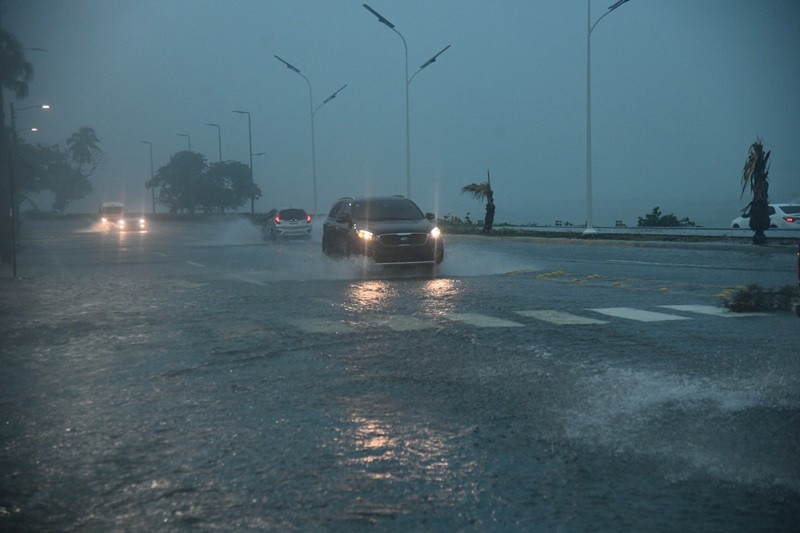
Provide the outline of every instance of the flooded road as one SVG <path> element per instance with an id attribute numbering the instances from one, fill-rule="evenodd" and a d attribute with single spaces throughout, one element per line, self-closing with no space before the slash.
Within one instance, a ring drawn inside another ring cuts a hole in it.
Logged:
<path id="1" fill-rule="evenodd" d="M 357 261 L 331 261 L 322 255 L 318 240 L 267 243 L 249 222 L 206 223 L 162 222 L 145 233 L 100 233 L 86 223 L 32 222 L 26 224 L 18 280 L 0 281 L 0 347 L 4 367 L 0 381 L 0 528 L 5 531 L 278 530 L 620 530 L 795 531 L 800 525 L 800 320 L 788 311 L 732 317 L 719 307 L 719 293 L 753 281 L 769 286 L 796 282 L 794 250 L 735 247 L 660 248 L 541 243 L 450 237 L 439 273 L 373 269 Z"/>

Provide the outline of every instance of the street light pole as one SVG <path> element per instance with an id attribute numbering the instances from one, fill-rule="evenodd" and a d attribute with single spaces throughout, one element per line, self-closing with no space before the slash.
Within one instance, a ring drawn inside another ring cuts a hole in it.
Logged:
<path id="1" fill-rule="evenodd" d="M 221 137 L 221 127 L 219 124 L 213 123 L 205 123 L 205 125 L 210 126 L 216 127 L 218 130 L 218 137 L 219 159 L 220 164 L 222 161 Z"/>
<path id="2" fill-rule="evenodd" d="M 16 200 L 16 185 L 14 177 L 14 164 L 13 157 L 16 151 L 18 142 L 16 127 L 16 112 L 26 110 L 37 108 L 46 110 L 50 109 L 50 105 L 28 106 L 16 110 L 13 102 L 10 103 L 11 126 L 11 145 L 8 156 L 9 172 L 9 197 L 10 203 L 11 241 L 12 273 L 12 278 L 16 280 L 17 274 L 16 245 L 17 235 L 18 206 Z"/>
<path id="3" fill-rule="evenodd" d="M 234 113 L 242 114 L 246 114 L 248 119 L 248 129 L 249 147 L 248 151 L 249 157 L 250 176 L 251 182 L 251 214 L 254 214 L 254 192 L 253 165 L 252 139 L 251 120 L 251 114 L 247 111 L 233 110 Z"/>
<path id="4" fill-rule="evenodd" d="M 409 77 L 408 62 L 408 50 L 406 41 L 402 34 L 398 31 L 394 25 L 367 4 L 362 4 L 366 9 L 378 18 L 378 21 L 382 23 L 399 35 L 403 43 L 405 55 L 405 101 L 406 123 L 406 173 L 407 197 L 411 197 L 411 167 L 410 144 L 410 116 L 409 93 L 409 88 L 412 78 L 422 70 L 434 62 L 438 56 L 448 49 L 451 45 L 448 45 L 436 54 L 419 68 L 411 77 Z"/>
<path id="5" fill-rule="evenodd" d="M 317 111 L 324 105 L 336 97 L 335 96 L 347 86 L 346 84 L 332 94 L 327 98 L 315 109 L 313 106 L 313 97 L 311 84 L 309 79 L 297 68 L 280 57 L 276 55 L 274 57 L 286 65 L 286 67 L 295 72 L 305 79 L 309 90 L 310 115 L 311 125 L 312 164 L 313 198 L 313 216 L 316 217 L 318 213 L 317 206 L 317 177 L 316 168 L 315 145 L 315 133 L 314 118 Z"/>
<path id="6" fill-rule="evenodd" d="M 397 30 L 393 24 L 365 3 L 363 6 L 374 15 L 378 18 L 378 21 L 384 24 L 397 34 L 401 39 L 403 43 L 405 56 L 405 101 L 406 123 L 406 178 L 407 192 L 406 196 L 410 198 L 411 194 L 410 145 L 410 127 L 409 118 L 410 114 L 409 107 L 409 89 L 408 62 L 408 50 L 406 41 L 403 35 Z"/>
<path id="7" fill-rule="evenodd" d="M 152 212 L 154 213 L 156 212 L 155 201 L 155 186 L 153 182 L 154 177 L 153 156 L 152 142 L 148 141 L 140 141 L 143 143 L 149 145 L 150 160 L 151 180 L 150 180 L 152 192 Z"/>
<path id="8" fill-rule="evenodd" d="M 177 136 L 179 136 L 187 138 L 188 146 L 188 151 L 192 152 L 191 151 L 191 139 L 189 134 L 182 133 L 178 133 Z"/>
<path id="9" fill-rule="evenodd" d="M 585 234 L 594 234 L 596 231 L 593 226 L 592 215 L 592 159 L 591 140 L 592 136 L 591 131 L 591 33 L 600 21 L 614 10 L 630 0 L 619 0 L 608 8 L 609 9 L 592 24 L 591 21 L 591 0 L 587 0 L 587 73 L 586 77 L 587 83 L 587 115 L 586 119 L 587 125 L 586 158 L 587 156 L 586 187 L 587 211 Z"/>

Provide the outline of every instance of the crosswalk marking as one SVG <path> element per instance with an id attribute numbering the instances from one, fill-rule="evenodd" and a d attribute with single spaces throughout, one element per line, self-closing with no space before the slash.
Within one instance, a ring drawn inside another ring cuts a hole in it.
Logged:
<path id="1" fill-rule="evenodd" d="M 374 325 L 386 327 L 394 331 L 400 332 L 409 331 L 414 331 L 429 328 L 438 327 L 434 321 L 411 316 L 396 315 L 380 316 L 371 316 L 361 317 L 364 321 Z"/>
<path id="2" fill-rule="evenodd" d="M 576 315 L 560 311 L 552 310 L 525 310 L 515 312 L 522 316 L 536 319 L 554 324 L 561 325 L 596 324 L 603 324 L 608 323 L 605 321 Z"/>
<path id="3" fill-rule="evenodd" d="M 664 305 L 660 307 L 676 310 L 723 317 L 736 317 L 759 316 L 767 316 L 767 313 L 753 312 L 733 312 L 725 308 L 705 305 Z"/>
<path id="4" fill-rule="evenodd" d="M 611 316 L 644 322 L 654 322 L 676 320 L 689 320 L 688 317 L 656 312 L 624 307 L 612 307 L 610 308 L 592 308 L 591 311 Z"/>
<path id="5" fill-rule="evenodd" d="M 314 334 L 341 334 L 378 328 L 388 329 L 397 332 L 409 332 L 442 327 L 441 323 L 434 318 L 422 316 L 373 313 L 364 313 L 349 321 L 331 318 L 297 318 L 288 320 L 289 324 L 305 333 Z M 557 325 L 591 325 L 608 324 L 608 321 L 586 316 L 582 316 L 558 310 L 547 309 L 518 310 L 513 313 L 519 316 Z M 607 308 L 589 308 L 585 311 L 601 314 L 605 316 L 643 322 L 654 322 L 684 320 L 691 320 L 691 317 L 626 307 L 609 307 Z M 449 320 L 480 328 L 510 328 L 529 327 L 531 323 L 522 323 L 492 315 L 464 312 L 445 315 Z M 724 308 L 705 305 L 663 305 L 656 307 L 679 312 L 718 317 L 726 317 L 769 316 L 769 313 L 734 313 Z"/>
<path id="6" fill-rule="evenodd" d="M 464 323 L 475 327 L 488 328 L 519 327 L 524 327 L 524 325 L 520 323 L 492 316 L 475 313 L 454 313 L 448 316 L 449 319 Z"/>

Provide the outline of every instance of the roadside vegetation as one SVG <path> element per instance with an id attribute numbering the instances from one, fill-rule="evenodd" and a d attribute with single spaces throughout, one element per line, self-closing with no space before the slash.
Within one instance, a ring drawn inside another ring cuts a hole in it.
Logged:
<path id="1" fill-rule="evenodd" d="M 463 187 L 461 193 L 470 193 L 474 199 L 486 201 L 485 213 L 485 217 L 482 224 L 482 232 L 487 234 L 491 233 L 494 221 L 495 209 L 495 205 L 493 199 L 494 192 L 491 186 L 490 173 L 487 168 L 487 181 L 478 183 L 472 183 Z"/>
<path id="2" fill-rule="evenodd" d="M 800 289 L 789 285 L 775 289 L 764 288 L 757 284 L 751 284 L 720 294 L 724 307 L 735 312 L 747 312 L 781 310 L 792 311 L 800 298 Z"/>
<path id="3" fill-rule="evenodd" d="M 757 138 L 755 142 L 750 146 L 747 158 L 742 173 L 742 191 L 740 197 L 749 186 L 753 195 L 753 199 L 742 212 L 750 212 L 749 226 L 754 232 L 752 240 L 753 244 L 762 245 L 766 243 L 765 231 L 770 227 L 770 216 L 768 210 L 769 199 L 768 194 L 769 181 L 768 179 L 770 151 L 765 152 L 761 140 Z"/>
<path id="4" fill-rule="evenodd" d="M 263 196 L 260 188 L 251 181 L 249 165 L 233 160 L 223 161 L 207 164 L 205 156 L 199 153 L 190 151 L 182 151 L 173 155 L 168 163 L 157 170 L 154 177 L 145 184 L 147 188 L 158 188 L 157 199 L 158 203 L 168 208 L 170 213 L 223 213 L 227 210 L 234 210 L 244 205 L 252 196 L 255 200 Z"/>
<path id="5" fill-rule="evenodd" d="M 638 217 L 638 227 L 694 227 L 696 224 L 687 218 L 679 219 L 672 213 L 666 215 L 662 213 L 659 206 L 656 206 L 651 212 L 643 217 Z"/>

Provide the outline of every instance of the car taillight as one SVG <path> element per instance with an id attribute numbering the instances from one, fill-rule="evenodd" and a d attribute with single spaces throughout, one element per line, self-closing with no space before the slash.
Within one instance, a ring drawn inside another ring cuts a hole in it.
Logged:
<path id="1" fill-rule="evenodd" d="M 280 217 L 278 216 L 277 215 L 274 219 L 274 220 L 276 223 L 280 223 L 281 221 Z"/>
<path id="2" fill-rule="evenodd" d="M 306 217 L 306 221 L 310 223 L 311 221 L 311 215 L 308 215 L 307 213 Z"/>
<path id="3" fill-rule="evenodd" d="M 784 217 L 784 220 L 789 223 L 792 223 L 799 219 L 795 218 L 797 217 L 786 216 L 788 217 Z"/>

